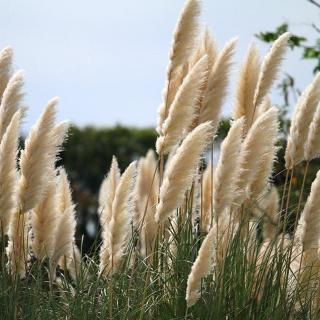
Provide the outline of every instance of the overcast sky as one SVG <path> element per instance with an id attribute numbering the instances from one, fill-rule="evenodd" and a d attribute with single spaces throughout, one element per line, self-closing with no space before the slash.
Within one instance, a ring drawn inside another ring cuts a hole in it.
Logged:
<path id="1" fill-rule="evenodd" d="M 61 100 L 59 107 L 59 119 L 68 119 L 79 125 L 92 124 L 101 126 L 119 123 L 131 125 L 150 126 L 155 124 L 157 107 L 161 101 L 161 94 L 165 79 L 165 73 L 173 28 L 184 1 L 180 0 L 50 0 L 0 0 L 0 48 L 11 44 L 15 54 L 14 63 L 15 69 L 24 69 L 26 82 L 25 90 L 27 94 L 25 100 L 30 109 L 25 126 L 27 128 L 35 121 L 47 101 L 54 96 L 59 96 Z M 320 11 L 305 0 L 245 0 L 239 1 L 203 0 L 202 22 L 208 24 L 220 48 L 230 38 L 236 35 L 240 37 L 235 58 L 235 62 L 240 62 L 249 44 L 254 38 L 254 34 L 262 30 L 272 30 L 285 21 L 291 23 L 293 31 L 314 39 L 317 35 L 310 26 L 311 22 L 320 23 Z M 301 89 L 312 80 L 312 64 L 308 62 L 299 62 L 299 54 L 290 53 L 282 69 L 297 77 L 297 84 Z M 231 97 L 224 107 L 224 114 L 231 113 Z M 269 47 L 259 42 L 263 54 Z M 239 67 L 237 63 L 234 68 L 234 75 Z"/>

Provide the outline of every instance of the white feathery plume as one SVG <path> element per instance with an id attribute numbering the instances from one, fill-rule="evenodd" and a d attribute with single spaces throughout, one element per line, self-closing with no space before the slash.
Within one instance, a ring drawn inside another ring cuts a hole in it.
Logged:
<path id="1" fill-rule="evenodd" d="M 238 184 L 238 189 L 241 194 L 237 197 L 236 204 L 241 205 L 250 191 L 250 187 L 254 181 L 263 157 L 274 145 L 277 137 L 278 127 L 278 110 L 274 107 L 273 107 L 260 116 L 253 124 L 243 142 L 241 153 L 240 176 Z"/>
<path id="2" fill-rule="evenodd" d="M 264 214 L 262 230 L 263 240 L 272 240 L 276 237 L 280 214 L 279 209 L 279 194 L 276 187 L 274 185 L 269 192 L 259 201 L 259 205 L 262 210 Z"/>
<path id="3" fill-rule="evenodd" d="M 205 122 L 197 127 L 187 135 L 171 160 L 165 173 L 163 182 L 160 189 L 159 202 L 156 211 L 156 221 L 161 224 L 176 208 L 180 206 L 183 200 L 185 192 L 190 188 L 193 178 L 196 173 L 196 169 L 200 159 L 208 143 L 213 136 L 212 134 L 213 128 L 211 122 Z"/>
<path id="4" fill-rule="evenodd" d="M 236 99 L 233 112 L 234 120 L 245 116 L 245 132 L 247 132 L 252 121 L 254 114 L 254 95 L 259 75 L 260 67 L 260 58 L 259 51 L 256 44 L 253 42 L 250 46 L 247 53 L 240 71 L 240 73 L 236 89 Z"/>
<path id="5" fill-rule="evenodd" d="M 103 231 L 111 221 L 112 213 L 112 205 L 115 195 L 117 186 L 118 186 L 120 178 L 120 171 L 118 165 L 117 160 L 115 156 L 113 156 L 112 163 L 109 172 L 107 176 L 103 181 L 100 188 L 99 197 L 99 211 L 100 221 Z"/>
<path id="6" fill-rule="evenodd" d="M 304 158 L 309 161 L 310 161 L 315 158 L 319 157 L 320 153 L 320 138 L 319 140 L 320 134 L 320 102 L 319 102 L 315 111 L 314 116 L 310 125 L 306 145 L 305 143 Z"/>
<path id="7" fill-rule="evenodd" d="M 183 138 L 186 131 L 192 122 L 196 109 L 197 102 L 200 100 L 202 91 L 201 89 L 206 80 L 207 74 L 207 68 L 208 64 L 207 55 L 205 55 L 195 64 L 184 79 L 176 94 L 176 95 L 169 109 L 168 115 L 162 126 L 162 133 L 158 138 L 156 143 L 157 153 L 160 154 L 167 154 L 174 149 L 174 148 Z"/>
<path id="8" fill-rule="evenodd" d="M 278 150 L 278 148 L 274 145 L 270 145 L 266 148 L 268 148 L 262 156 L 259 162 L 259 165 L 255 178 L 250 187 L 251 191 L 251 194 L 253 198 L 257 198 L 268 188 L 270 181 L 270 179 L 272 175 L 274 163 L 276 159 L 276 154 Z"/>
<path id="9" fill-rule="evenodd" d="M 72 200 L 72 196 L 70 184 L 67 174 L 64 168 L 59 168 L 59 174 L 57 177 L 57 188 L 58 214 L 57 212 L 55 239 L 53 243 L 52 266 L 53 272 L 57 263 L 59 263 L 63 268 L 67 267 L 67 269 L 72 271 L 75 263 L 82 258 L 76 246 L 74 237 L 75 235 L 76 224 L 75 213 L 75 205 Z M 66 261 L 66 267 L 61 260 L 63 256 Z"/>
<path id="10" fill-rule="evenodd" d="M 233 122 L 227 136 L 221 145 L 220 156 L 215 171 L 213 185 L 213 212 L 216 219 L 220 216 L 225 208 L 232 205 L 232 202 L 236 195 L 237 189 L 237 183 L 239 179 L 240 170 L 239 169 L 241 157 L 240 156 L 243 129 L 245 117 L 241 117 Z"/>
<path id="11" fill-rule="evenodd" d="M 58 198 L 56 181 L 50 178 L 50 182 L 42 200 L 32 211 L 31 218 L 31 224 L 33 236 L 33 239 L 31 244 L 33 252 L 38 260 L 41 261 L 46 257 L 52 257 L 54 249 L 54 245 L 55 241 L 57 224 L 58 212 Z M 53 173 L 49 175 L 54 175 Z"/>
<path id="12" fill-rule="evenodd" d="M 300 162 L 304 159 L 304 149 L 305 143 L 308 138 L 309 128 L 311 124 L 314 117 L 314 114 L 320 99 L 320 72 L 315 77 L 312 82 L 304 91 L 301 95 L 298 100 L 293 118 L 291 123 L 290 130 L 287 141 L 287 145 L 285 153 L 285 158 L 286 168 L 289 169 Z"/>
<path id="13" fill-rule="evenodd" d="M 301 244 L 304 252 L 310 249 L 319 249 L 320 220 L 320 169 L 311 185 L 311 190 L 304 208 L 299 221 L 296 233 L 298 237 L 297 241 L 298 240 Z"/>
<path id="14" fill-rule="evenodd" d="M 207 121 L 212 121 L 214 127 L 217 128 L 219 121 L 220 114 L 222 105 L 226 95 L 229 78 L 229 74 L 232 61 L 231 61 L 238 38 L 233 38 L 227 42 L 222 50 L 217 57 L 215 62 L 212 68 L 209 72 L 207 87 L 202 101 L 202 105 L 200 109 L 199 118 L 199 124 Z"/>
<path id="15" fill-rule="evenodd" d="M 212 227 L 202 243 L 197 257 L 193 265 L 190 273 L 188 277 L 186 294 L 187 308 L 191 307 L 198 300 L 200 296 L 201 280 L 210 273 L 211 269 L 212 269 L 215 250 L 215 243 L 214 241 L 216 236 L 215 229 Z"/>
<path id="16" fill-rule="evenodd" d="M 210 163 L 209 163 L 205 171 L 204 171 L 202 179 L 201 198 L 200 225 L 201 231 L 206 232 L 210 231 L 209 230 L 211 225 L 211 221 L 213 217 L 212 214 L 213 206 L 212 208 L 213 200 L 213 180 L 215 169 L 215 167 Z"/>
<path id="17" fill-rule="evenodd" d="M 134 183 L 136 172 L 136 162 L 132 162 L 127 168 L 120 178 L 119 182 L 117 185 L 114 198 L 112 202 L 111 213 L 111 220 L 103 236 L 103 242 L 100 254 L 100 273 L 107 275 L 111 272 L 112 273 L 116 272 L 120 266 L 127 246 L 130 239 L 131 229 L 130 225 L 132 220 L 133 200 Z"/>
<path id="18" fill-rule="evenodd" d="M 254 97 L 254 101 L 253 103 L 255 108 L 260 104 L 265 96 L 266 96 L 278 74 L 280 66 L 286 52 L 287 48 L 287 44 L 291 35 L 288 31 L 279 37 L 273 44 L 271 48 L 263 60 L 255 92 Z"/>
<path id="19" fill-rule="evenodd" d="M 25 213 L 33 208 L 41 201 L 44 194 L 49 183 L 48 179 L 47 172 L 54 167 L 57 152 L 59 151 L 59 144 L 63 141 L 63 137 L 65 134 L 65 125 L 58 126 L 56 130 L 54 124 L 55 119 L 57 99 L 52 99 L 48 104 L 37 122 L 31 131 L 25 143 L 25 149 L 21 152 L 20 165 L 21 175 L 19 183 L 19 209 L 21 213 Z"/>
<path id="20" fill-rule="evenodd" d="M 162 126 L 168 115 L 168 110 L 175 96 L 177 88 L 176 84 L 172 85 L 174 81 L 172 81 L 176 76 L 175 74 L 179 69 L 190 57 L 194 49 L 198 28 L 198 17 L 200 13 L 200 1 L 196 0 L 188 0 L 179 17 L 174 31 L 172 45 L 170 53 L 169 64 L 167 68 L 167 78 L 165 88 L 163 94 L 163 102 L 160 106 L 158 112 L 158 119 L 157 132 L 161 135 Z"/>
<path id="21" fill-rule="evenodd" d="M 13 75 L 9 81 L 7 86 L 4 91 L 1 101 L 0 108 L 0 142 L 5 132 L 7 127 L 11 121 L 12 117 L 21 106 L 21 101 L 24 95 L 22 91 L 23 83 L 24 85 L 23 75 L 22 71 L 18 71 Z"/>
<path id="22" fill-rule="evenodd" d="M 146 156 L 140 159 L 138 165 L 138 171 L 135 192 L 135 211 L 133 219 L 134 226 L 137 228 L 141 228 L 140 235 L 140 251 L 143 256 L 147 256 L 152 249 L 153 241 L 157 231 L 158 226 L 155 220 L 155 210 L 158 199 L 159 183 L 159 176 L 157 168 L 157 163 L 154 152 L 153 150 L 149 150 Z"/>
<path id="23" fill-rule="evenodd" d="M 0 101 L 2 100 L 2 96 L 11 76 L 11 72 L 13 53 L 11 47 L 5 47 L 0 53 Z"/>
<path id="24" fill-rule="evenodd" d="M 0 215 L 1 228 L 0 232 L 6 233 L 11 215 L 17 210 L 17 187 L 16 189 L 18 175 L 17 170 L 17 156 L 19 141 L 19 130 L 23 114 L 23 110 L 21 109 L 16 112 L 7 128 L 0 145 L 0 206 L 1 210 Z"/>

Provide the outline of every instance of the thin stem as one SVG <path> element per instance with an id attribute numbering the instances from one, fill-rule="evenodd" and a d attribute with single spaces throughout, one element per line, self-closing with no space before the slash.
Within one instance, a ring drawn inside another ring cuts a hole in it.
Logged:
<path id="1" fill-rule="evenodd" d="M 284 238 L 288 222 L 288 211 L 290 199 L 292 185 L 292 181 L 294 169 L 294 167 L 292 167 L 291 172 L 290 178 L 288 191 L 287 196 L 286 206 L 284 218 L 282 232 L 281 243 L 280 248 L 281 253 L 282 251 L 284 242 Z"/>
<path id="2" fill-rule="evenodd" d="M 299 213 L 302 201 L 303 195 L 305 184 L 307 174 L 309 166 L 309 161 L 307 161 L 304 172 L 303 180 L 300 192 L 298 206 L 297 211 L 297 215 L 298 217 Z M 296 221 L 295 223 L 295 228 L 296 226 Z M 297 222 L 297 217 L 296 220 Z"/>

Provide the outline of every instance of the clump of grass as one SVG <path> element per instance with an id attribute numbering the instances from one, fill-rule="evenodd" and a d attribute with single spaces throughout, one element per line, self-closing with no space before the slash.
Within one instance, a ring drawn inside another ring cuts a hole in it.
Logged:
<path id="1" fill-rule="evenodd" d="M 319 74 L 300 97 L 290 131 L 285 157 L 288 176 L 282 189 L 272 185 L 273 165 L 277 160 L 278 114 L 269 97 L 269 91 L 278 73 L 291 34 L 285 33 L 275 42 L 260 64 L 260 55 L 255 45 L 251 45 L 244 60 L 236 90 L 233 122 L 226 138 L 222 143 L 217 164 L 207 161 L 205 156 L 213 152 L 214 135 L 219 126 L 221 108 L 227 93 L 236 39 L 230 40 L 219 53 L 207 27 L 201 34 L 199 27 L 200 1 L 188 0 L 175 29 L 167 74 L 163 103 L 159 109 L 157 150 L 158 160 L 153 151 L 132 164 L 121 174 L 115 157 L 99 191 L 99 212 L 102 243 L 91 256 L 81 256 L 81 250 L 75 244 L 76 209 L 66 171 L 55 164 L 68 128 L 67 122 L 56 123 L 56 98 L 50 101 L 27 138 L 24 149 L 18 159 L 19 126 L 25 113 L 22 103 L 23 78 L 20 72 L 12 76 L 12 49 L 6 48 L 0 54 L 0 219 L 1 225 L 0 252 L 0 314 L 3 319 L 234 319 L 242 318 L 277 319 L 291 318 L 319 319 L 319 234 L 319 171 L 315 179 L 303 210 L 305 178 L 301 183 L 300 198 L 297 206 L 290 199 L 293 171 L 296 164 L 305 160 L 305 177 L 310 161 L 319 154 L 317 139 L 319 128 Z M 289 233 L 288 220 L 293 206 L 296 215 L 293 229 Z"/>

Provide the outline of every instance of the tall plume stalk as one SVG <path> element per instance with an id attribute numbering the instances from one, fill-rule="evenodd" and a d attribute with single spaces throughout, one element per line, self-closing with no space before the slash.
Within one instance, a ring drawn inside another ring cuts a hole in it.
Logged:
<path id="1" fill-rule="evenodd" d="M 3 93 L 0 106 L 0 142 L 13 116 L 16 112 L 21 106 L 21 102 L 23 97 L 22 88 L 24 83 L 23 79 L 23 75 L 21 71 L 19 71 L 9 80 L 8 84 Z"/>
<path id="2" fill-rule="evenodd" d="M 239 179 L 240 171 L 239 169 L 240 165 L 240 154 L 244 121 L 244 117 L 243 117 L 233 122 L 227 136 L 221 145 L 220 157 L 215 170 L 213 192 L 213 210 L 216 220 L 220 216 L 226 207 L 231 205 L 237 191 L 237 183 Z"/>
<path id="3" fill-rule="evenodd" d="M 116 157 L 113 157 L 111 167 L 109 172 L 106 178 L 104 179 L 100 188 L 99 197 L 99 209 L 100 221 L 103 231 L 107 227 L 111 220 L 112 214 L 112 205 L 115 195 L 116 189 L 119 183 L 120 177 L 120 172 L 117 161 Z"/>
<path id="4" fill-rule="evenodd" d="M 210 273 L 213 266 L 213 261 L 215 249 L 214 245 L 215 233 L 213 227 L 207 235 L 204 240 L 201 246 L 197 257 L 193 265 L 190 273 L 188 277 L 186 293 L 186 297 L 187 307 L 191 307 L 198 300 L 200 296 L 201 280 Z"/>
<path id="5" fill-rule="evenodd" d="M 119 183 L 120 177 L 120 172 L 116 158 L 117 157 L 113 157 L 111 167 L 107 176 L 103 181 L 100 188 L 99 199 L 99 214 L 102 231 L 101 235 L 102 239 L 102 245 L 100 251 L 100 271 L 105 274 L 109 271 L 108 269 L 110 257 L 110 223 L 112 216 L 112 205 L 114 200 L 117 187 Z"/>
<path id="6" fill-rule="evenodd" d="M 238 39 L 234 38 L 227 42 L 222 50 L 217 57 L 215 62 L 212 68 L 209 72 L 207 86 L 204 95 L 199 113 L 199 123 L 203 123 L 207 121 L 211 121 L 216 131 L 217 129 L 222 105 L 227 93 L 228 81 L 228 77 L 232 63 L 232 59 L 234 52 L 235 46 Z"/>
<path id="7" fill-rule="evenodd" d="M 57 100 L 53 98 L 49 103 L 35 125 L 32 129 L 25 143 L 25 149 L 22 151 L 20 161 L 20 177 L 18 183 L 17 211 L 12 214 L 9 229 L 9 244 L 7 250 L 11 267 L 13 273 L 18 273 L 22 276 L 24 275 L 28 256 L 28 212 L 37 206 L 43 199 L 53 175 L 48 174 L 53 170 L 57 152 L 59 151 L 59 144 L 63 142 L 63 138 L 66 132 L 66 124 L 54 126 L 56 112 L 55 108 Z"/>
<path id="8" fill-rule="evenodd" d="M 201 231 L 206 232 L 208 232 L 210 228 L 213 217 L 213 180 L 215 169 L 215 167 L 210 163 L 209 163 L 204 173 L 203 173 L 201 193 L 200 197 L 201 197 L 200 220 L 200 225 Z"/>
<path id="9" fill-rule="evenodd" d="M 174 210 L 181 205 L 184 198 L 185 193 L 191 186 L 192 181 L 196 172 L 196 169 L 200 159 L 208 143 L 213 136 L 212 134 L 213 128 L 210 122 L 205 122 L 197 127 L 187 135 L 171 160 L 165 174 L 163 182 L 160 189 L 159 201 L 156 212 L 156 221 L 162 223 L 165 219 L 169 217 Z"/>
<path id="10" fill-rule="evenodd" d="M 64 268 L 67 266 L 71 271 L 75 270 L 77 266 L 78 252 L 76 248 L 75 239 L 74 240 L 76 224 L 75 215 L 75 205 L 72 200 L 72 196 L 69 179 L 65 170 L 66 169 L 60 168 L 58 177 L 57 178 L 57 203 L 56 230 L 54 234 L 52 261 L 52 268 L 54 272 L 57 262 Z M 64 261 L 59 261 L 62 257 Z"/>
<path id="11" fill-rule="evenodd" d="M 192 122 L 196 109 L 197 102 L 200 100 L 202 91 L 201 90 L 206 80 L 207 75 L 208 61 L 206 54 L 195 64 L 184 79 L 176 94 L 176 95 L 169 109 L 168 115 L 162 126 L 162 134 L 158 138 L 156 144 L 158 154 L 167 154 L 181 141 L 186 130 Z"/>
<path id="12" fill-rule="evenodd" d="M 11 48 L 12 47 L 5 47 L 0 53 L 0 102 L 2 99 L 3 93 L 6 88 L 8 83 L 11 76 L 12 60 L 13 56 L 13 52 Z"/>
<path id="13" fill-rule="evenodd" d="M 55 124 L 56 109 L 57 99 L 52 99 L 44 110 L 38 121 L 32 129 L 25 143 L 25 148 L 22 152 L 20 160 L 20 165 L 21 175 L 19 183 L 19 209 L 22 214 L 34 208 L 42 199 L 48 185 L 47 173 L 53 166 L 56 159 L 57 145 L 53 138 L 53 131 Z"/>
<path id="14" fill-rule="evenodd" d="M 263 99 L 267 94 L 271 87 L 278 74 L 280 67 L 282 61 L 286 53 L 288 40 L 290 39 L 291 33 L 287 32 L 283 34 L 275 41 L 270 50 L 263 60 L 255 92 L 254 97 L 254 101 L 253 103 L 255 108 L 260 105 Z M 249 120 L 252 122 L 253 119 Z"/>
<path id="15" fill-rule="evenodd" d="M 135 227 L 140 230 L 140 251 L 142 256 L 146 257 L 151 252 L 158 227 L 155 218 L 155 212 L 158 199 L 159 173 L 158 175 L 157 164 L 153 150 L 149 150 L 146 156 L 140 159 L 138 165 L 138 171 L 135 192 L 135 210 L 133 222 Z"/>
<path id="16" fill-rule="evenodd" d="M 308 161 L 310 161 L 315 158 L 319 157 L 320 153 L 320 142 L 319 138 L 320 134 L 320 102 L 319 102 L 315 111 L 314 116 L 310 125 L 306 145 L 305 143 L 304 158 Z"/>
<path id="17" fill-rule="evenodd" d="M 0 216 L 1 228 L 1 232 L 7 233 L 10 217 L 13 212 L 17 210 L 17 182 L 18 176 L 16 158 L 17 158 L 19 138 L 19 129 L 23 114 L 23 110 L 20 109 L 16 112 L 7 128 L 0 145 L 0 204 L 1 212 Z"/>
<path id="18" fill-rule="evenodd" d="M 304 159 L 304 148 L 305 142 L 308 138 L 309 128 L 314 117 L 315 111 L 320 99 L 320 73 L 318 73 L 312 82 L 305 90 L 301 95 L 298 100 L 293 118 L 291 123 L 290 130 L 287 142 L 287 146 L 285 154 L 286 168 L 289 169 L 300 162 Z"/>
<path id="19" fill-rule="evenodd" d="M 260 65 L 260 58 L 258 49 L 255 43 L 252 43 L 249 48 L 241 69 L 236 89 L 236 99 L 233 112 L 234 120 L 245 116 L 245 132 L 247 132 L 249 128 L 254 112 L 254 96 L 257 83 L 259 77 Z"/>
<path id="20" fill-rule="evenodd" d="M 250 188 L 255 179 L 256 175 L 259 171 L 259 168 L 261 164 L 261 160 L 266 153 L 270 152 L 274 146 L 277 137 L 278 127 L 278 113 L 277 108 L 273 107 L 260 116 L 251 127 L 243 143 L 241 154 L 241 160 L 240 165 L 241 171 L 238 185 L 238 189 L 241 193 L 237 199 L 238 205 L 242 204 L 246 197 L 250 197 Z"/>
<path id="21" fill-rule="evenodd" d="M 157 130 L 159 134 L 162 134 L 162 127 L 164 122 L 168 115 L 169 109 L 178 89 L 173 80 L 176 78 L 179 67 L 183 66 L 185 62 L 189 59 L 194 49 L 198 28 L 198 17 L 200 13 L 200 4 L 198 0 L 188 0 L 179 18 L 173 35 L 173 39 L 167 71 L 167 78 L 165 88 L 163 94 L 163 102 L 159 108 L 158 115 L 158 123 Z"/>
<path id="22" fill-rule="evenodd" d="M 33 210 L 31 216 L 31 224 L 33 235 L 32 248 L 33 252 L 38 260 L 41 261 L 46 257 L 52 257 L 54 248 L 54 243 L 56 238 L 56 234 L 58 211 L 57 186 L 54 178 L 50 178 L 50 182 L 46 191 L 43 199 Z M 54 173 L 51 174 L 55 177 Z"/>
<path id="23" fill-rule="evenodd" d="M 112 204 L 112 211 L 111 218 L 107 233 L 103 239 L 104 242 L 102 250 L 106 250 L 108 252 L 104 254 L 109 257 L 108 261 L 103 261 L 100 265 L 100 271 L 104 274 L 114 273 L 118 270 L 121 264 L 125 250 L 129 243 L 131 232 L 130 233 L 131 226 L 130 226 L 132 218 L 133 204 L 133 190 L 136 171 L 136 163 L 132 162 L 122 175 L 118 184 Z"/>

